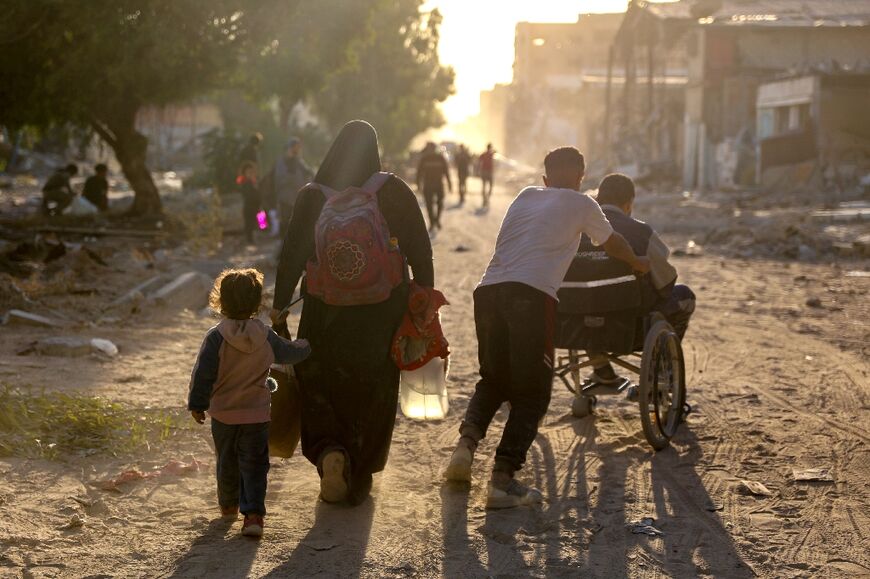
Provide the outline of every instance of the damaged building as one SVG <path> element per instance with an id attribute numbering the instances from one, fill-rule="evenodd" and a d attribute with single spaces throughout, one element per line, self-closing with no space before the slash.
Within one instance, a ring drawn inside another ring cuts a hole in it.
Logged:
<path id="1" fill-rule="evenodd" d="M 813 171 L 819 175 L 831 174 L 830 161 L 843 152 L 827 147 L 828 140 L 848 140 L 852 157 L 870 156 L 863 128 L 847 137 L 824 103 L 836 98 L 848 102 L 860 97 L 861 72 L 870 70 L 870 4 L 864 0 L 827 0 L 819 3 L 796 0 L 703 0 L 660 3 L 632 0 L 614 43 L 610 69 L 622 63 L 626 76 L 621 91 L 612 80 L 607 104 L 609 124 L 608 155 L 615 165 L 627 157 L 638 160 L 643 170 L 671 161 L 687 188 L 716 188 L 753 185 L 763 181 L 764 170 L 791 159 L 777 157 L 780 143 L 801 143 L 801 156 L 812 155 Z M 660 59 L 676 50 L 686 52 L 687 74 L 683 103 L 658 96 Z M 813 78 L 796 83 L 804 87 L 800 103 L 788 104 L 789 82 L 782 76 Z M 667 138 L 656 127 L 680 125 L 678 138 Z M 628 151 L 624 136 L 631 134 L 634 147 Z M 768 110 L 803 105 L 786 113 Z M 814 87 L 810 96 L 804 94 L 810 84 Z M 651 119 L 668 119 L 664 124 Z"/>
<path id="2" fill-rule="evenodd" d="M 824 72 L 786 77 L 764 83 L 759 87 L 756 105 L 757 114 L 756 131 L 758 142 L 757 174 L 760 184 L 767 188 L 780 188 L 787 185 L 805 185 L 841 191 L 854 187 L 864 175 L 870 174 L 870 114 L 866 111 L 870 98 L 870 73 Z"/>
<path id="3" fill-rule="evenodd" d="M 582 14 L 575 23 L 519 23 L 516 28 L 513 82 L 501 91 L 508 97 L 498 102 L 507 104 L 503 111 L 505 152 L 510 157 L 536 165 L 554 143 L 576 145 L 588 153 L 594 153 L 595 142 L 600 142 L 603 131 L 604 79 L 609 48 L 624 15 L 620 14 Z"/>

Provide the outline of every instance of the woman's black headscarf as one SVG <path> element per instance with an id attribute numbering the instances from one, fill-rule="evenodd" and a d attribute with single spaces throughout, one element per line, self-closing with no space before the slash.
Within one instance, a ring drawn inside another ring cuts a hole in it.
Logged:
<path id="1" fill-rule="evenodd" d="M 319 168 L 313 181 L 339 191 L 351 186 L 361 187 L 370 178 L 372 174 L 381 170 L 377 134 L 374 128 L 369 123 L 359 120 L 354 120 L 345 124 L 334 141 Z"/>

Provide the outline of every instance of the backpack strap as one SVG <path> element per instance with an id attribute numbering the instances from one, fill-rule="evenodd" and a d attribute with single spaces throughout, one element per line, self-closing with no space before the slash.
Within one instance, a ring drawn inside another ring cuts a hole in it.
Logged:
<path id="1" fill-rule="evenodd" d="M 372 195 L 378 192 L 386 183 L 392 175 L 386 172 L 376 172 L 370 177 L 362 187 L 363 190 Z"/>

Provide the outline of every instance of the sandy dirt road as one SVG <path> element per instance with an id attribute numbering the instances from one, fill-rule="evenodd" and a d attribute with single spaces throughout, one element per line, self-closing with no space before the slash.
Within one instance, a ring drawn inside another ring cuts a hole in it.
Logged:
<path id="1" fill-rule="evenodd" d="M 520 477 L 542 489 L 547 499 L 541 507 L 494 512 L 483 509 L 486 479 L 498 437 L 492 436 L 481 444 L 470 490 L 443 485 L 440 474 L 456 440 L 456 430 L 476 380 L 476 356 L 471 293 L 487 262 L 507 199 L 502 196 L 487 215 L 468 207 L 447 211 L 444 230 L 436 240 L 436 280 L 452 304 L 445 311 L 445 330 L 452 344 L 451 412 L 444 422 L 416 423 L 399 416 L 387 471 L 376 476 L 372 498 L 355 509 L 319 503 L 317 472 L 300 456 L 274 461 L 269 482 L 267 530 L 262 541 L 247 540 L 216 518 L 212 455 L 207 427 L 192 429 L 182 438 L 139 459 L 92 457 L 57 461 L 0 459 L 0 577 L 687 577 L 853 577 L 870 575 L 870 366 L 867 361 L 870 277 L 847 276 L 845 270 L 867 268 L 723 258 L 715 254 L 675 260 L 683 281 L 694 288 L 700 301 L 685 343 L 689 399 L 695 410 L 668 450 L 653 454 L 643 439 L 636 405 L 617 398 L 602 399 L 593 418 L 576 419 L 570 415 L 571 394 L 557 383 L 550 410 Z M 111 361 L 17 357 L 14 351 L 47 331 L 0 329 L 0 382 L 96 393 L 137 406 L 176 407 L 184 404 L 188 374 L 204 331 L 214 322 L 198 314 L 186 312 L 169 317 L 138 316 L 124 326 L 100 328 L 100 335 L 118 341 L 123 355 Z M 198 474 L 129 483 L 119 492 L 102 491 L 90 484 L 134 466 L 146 469 L 191 454 L 205 464 Z M 793 468 L 830 467 L 834 482 L 796 483 Z M 653 517 L 661 537 L 632 534 L 629 524 L 644 517 Z M 742 489 L 741 480 L 762 482 L 771 496 L 753 496 Z M 237 265 L 254 260 L 251 254 L 238 253 L 227 260 Z M 76 513 L 85 521 L 81 527 L 61 528 Z M 501 412 L 491 432 L 499 432 L 506 415 Z M 806 305 L 811 297 L 820 297 L 821 308 Z"/>

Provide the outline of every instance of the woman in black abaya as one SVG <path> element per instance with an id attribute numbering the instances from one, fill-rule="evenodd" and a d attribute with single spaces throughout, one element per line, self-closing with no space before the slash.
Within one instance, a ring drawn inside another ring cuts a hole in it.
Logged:
<path id="1" fill-rule="evenodd" d="M 372 305 L 334 306 L 306 294 L 304 279 L 302 289 L 304 300 L 298 334 L 312 344 L 312 356 L 296 367 L 302 399 L 302 450 L 305 457 L 316 466 L 321 477 L 321 498 L 328 502 L 362 503 L 370 492 L 373 473 L 383 470 L 387 460 L 395 420 L 400 373 L 390 356 L 391 342 L 407 308 L 408 282 L 404 282 L 394 289 L 386 301 Z M 434 286 L 432 250 L 424 220 L 413 192 L 400 178 L 391 176 L 378 193 L 378 203 L 391 235 L 395 237 L 417 284 L 427 287 Z M 314 179 L 315 183 L 340 191 L 352 186 L 360 187 L 375 173 L 381 170 L 376 131 L 365 121 L 352 121 L 345 125 L 333 143 Z M 318 188 L 309 186 L 300 191 L 284 243 L 278 268 L 272 319 L 291 301 L 294 290 L 315 250 L 315 226 L 326 199 Z"/>

